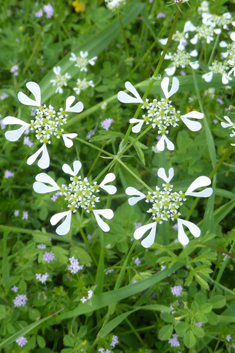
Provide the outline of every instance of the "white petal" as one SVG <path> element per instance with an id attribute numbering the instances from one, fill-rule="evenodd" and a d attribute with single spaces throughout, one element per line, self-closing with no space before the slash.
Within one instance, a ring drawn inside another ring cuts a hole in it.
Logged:
<path id="1" fill-rule="evenodd" d="M 207 82 L 210 82 L 211 81 L 213 76 L 213 72 L 209 72 L 205 74 L 201 77 Z"/>
<path id="2" fill-rule="evenodd" d="M 224 116 L 224 118 L 228 123 L 229 124 L 222 122 L 221 121 L 221 125 L 224 129 L 225 128 L 233 126 L 233 123 L 232 122 L 228 116 Z"/>
<path id="3" fill-rule="evenodd" d="M 36 176 L 36 182 L 34 182 L 33 187 L 34 191 L 38 193 L 42 194 L 46 193 L 60 190 L 60 188 L 56 182 L 48 175 L 45 173 L 41 173 Z M 50 185 L 50 186 L 43 184 L 46 183 Z"/>
<path id="4" fill-rule="evenodd" d="M 228 75 L 231 75 L 233 73 L 235 77 L 235 67 L 233 67 L 228 73 Z"/>
<path id="5" fill-rule="evenodd" d="M 228 81 L 233 79 L 226 74 L 223 74 L 222 77 L 222 82 L 223 84 L 227 84 L 230 82 Z"/>
<path id="6" fill-rule="evenodd" d="M 159 41 L 162 45 L 166 45 L 168 38 L 160 38 L 158 39 Z"/>
<path id="7" fill-rule="evenodd" d="M 167 177 L 166 172 L 164 168 L 159 168 L 158 173 L 158 177 L 159 177 L 165 181 L 167 183 L 169 183 L 172 179 L 174 175 L 174 169 L 172 168 L 169 169 L 169 177 Z"/>
<path id="8" fill-rule="evenodd" d="M 153 223 L 142 226 L 136 229 L 134 233 L 134 238 L 138 240 L 139 239 L 143 237 L 146 232 L 150 229 L 151 229 L 150 233 L 148 235 L 141 243 L 145 248 L 149 248 L 154 242 L 157 228 L 157 224 L 158 223 L 154 222 Z"/>
<path id="9" fill-rule="evenodd" d="M 144 120 L 142 120 L 133 118 L 128 121 L 132 124 L 137 123 L 138 123 L 138 124 L 132 127 L 132 132 L 137 133 L 139 133 L 144 123 Z"/>
<path id="10" fill-rule="evenodd" d="M 164 94 L 166 98 L 168 98 L 172 96 L 172 95 L 178 91 L 179 87 L 179 80 L 175 77 L 173 77 L 172 82 L 172 86 L 169 92 L 168 91 L 169 85 L 169 81 L 170 81 L 168 77 L 166 77 L 162 80 L 161 85 L 161 87 Z"/>
<path id="11" fill-rule="evenodd" d="M 52 225 L 54 225 L 58 223 L 62 218 L 66 217 L 66 218 L 62 224 L 56 228 L 56 233 L 59 235 L 64 235 L 68 233 L 70 229 L 71 224 L 71 220 L 72 212 L 70 211 L 66 211 L 61 213 L 55 214 L 55 215 L 51 217 L 50 221 Z"/>
<path id="12" fill-rule="evenodd" d="M 199 62 L 197 61 L 193 62 L 190 62 L 190 66 L 195 70 L 199 68 Z"/>
<path id="13" fill-rule="evenodd" d="M 176 67 L 174 66 L 172 67 L 166 68 L 165 71 L 168 76 L 172 76 L 175 72 L 176 71 Z"/>
<path id="14" fill-rule="evenodd" d="M 72 170 L 70 166 L 67 164 L 63 164 L 62 169 L 64 172 L 64 173 L 74 176 L 76 176 L 80 170 L 82 166 L 81 162 L 77 160 L 73 162 L 73 169 L 75 170 Z"/>
<path id="15" fill-rule="evenodd" d="M 196 44 L 198 40 L 198 35 L 197 34 L 189 41 L 193 44 Z"/>
<path id="16" fill-rule="evenodd" d="M 28 165 L 32 165 L 37 158 L 40 154 L 41 152 L 42 154 L 42 155 L 37 164 L 41 169 L 45 169 L 49 167 L 50 163 L 50 160 L 46 145 L 47 144 L 43 144 L 41 148 L 31 156 L 27 159 L 27 163 Z"/>
<path id="17" fill-rule="evenodd" d="M 166 145 L 168 150 L 172 151 L 173 149 L 174 151 L 174 144 L 168 139 L 166 135 L 162 135 L 161 139 L 158 142 L 156 146 L 159 151 L 163 151 L 165 148 L 165 143 Z"/>
<path id="18" fill-rule="evenodd" d="M 172 58 L 172 54 L 170 53 L 168 54 L 166 54 L 164 58 L 166 60 L 168 60 Z M 163 53 L 162 51 L 161 55 Z"/>
<path id="19" fill-rule="evenodd" d="M 73 141 L 71 139 L 75 138 L 78 135 L 75 133 L 70 133 L 68 134 L 63 134 L 62 137 L 64 141 L 64 143 L 67 148 L 71 148 L 73 145 Z"/>
<path id="20" fill-rule="evenodd" d="M 28 128 L 29 124 L 22 120 L 11 116 L 8 116 L 4 118 L 2 122 L 4 123 L 2 124 L 9 125 L 16 125 L 14 124 L 25 126 L 27 126 Z"/>
<path id="21" fill-rule="evenodd" d="M 228 46 L 228 45 L 225 41 L 221 41 L 220 43 L 220 47 L 224 48 Z"/>
<path id="22" fill-rule="evenodd" d="M 190 54 L 190 56 L 195 57 L 199 54 L 198 53 L 197 50 L 193 50 Z"/>
<path id="23" fill-rule="evenodd" d="M 179 43 L 178 47 L 176 47 L 180 50 L 185 50 L 185 46 L 187 45 L 187 40 L 186 42 L 185 38 L 182 38 Z"/>
<path id="24" fill-rule="evenodd" d="M 232 32 L 230 35 L 231 40 L 234 41 L 235 41 L 235 32 Z"/>
<path id="25" fill-rule="evenodd" d="M 219 34 L 221 33 L 221 29 L 216 29 L 215 28 L 214 33 Z"/>
<path id="26" fill-rule="evenodd" d="M 93 210 L 93 213 L 99 226 L 104 232 L 108 232 L 110 229 L 110 228 L 107 223 L 106 223 L 101 219 L 100 215 L 107 219 L 112 219 L 114 215 L 113 211 L 110 209 L 104 209 L 102 210 Z"/>
<path id="27" fill-rule="evenodd" d="M 108 173 L 105 177 L 103 181 L 99 184 L 100 187 L 107 192 L 112 195 L 116 193 L 117 189 L 115 186 L 111 185 L 104 185 L 115 180 L 115 178 L 116 178 L 114 173 Z"/>
<path id="28" fill-rule="evenodd" d="M 193 31 L 197 28 L 190 22 L 192 21 L 187 21 L 185 24 L 184 28 L 184 32 Z"/>
<path id="29" fill-rule="evenodd" d="M 18 125 L 22 125 L 22 127 L 16 130 L 7 131 L 5 134 L 6 139 L 13 142 L 14 141 L 18 140 L 20 137 L 29 126 L 29 124 L 20 119 L 14 117 L 8 116 L 4 118 L 2 122 L 6 125 L 12 125 L 16 124 Z"/>
<path id="30" fill-rule="evenodd" d="M 36 83 L 31 81 L 25 84 L 28 89 L 33 95 L 35 99 L 35 102 L 34 100 L 30 98 L 22 92 L 19 92 L 18 95 L 18 99 L 21 103 L 25 105 L 40 106 L 41 104 L 41 91 L 39 85 Z"/>
<path id="31" fill-rule="evenodd" d="M 178 239 L 181 244 L 185 246 L 186 245 L 189 243 L 189 239 L 184 230 L 183 225 L 187 227 L 194 237 L 199 237 L 201 233 L 201 232 L 200 228 L 193 223 L 192 222 L 180 219 L 178 219 Z"/>
<path id="32" fill-rule="evenodd" d="M 192 111 L 186 114 L 181 116 L 181 119 L 186 126 L 192 131 L 199 131 L 201 129 L 202 125 L 201 123 L 194 121 L 193 121 L 188 118 L 199 119 L 203 119 L 204 115 L 205 114 L 196 111 Z"/>
<path id="33" fill-rule="evenodd" d="M 71 106 L 73 103 L 75 99 L 75 97 L 73 96 L 69 96 L 66 100 L 66 109 L 64 109 L 68 112 L 79 113 L 84 109 L 84 106 L 82 102 L 80 102 L 76 103 L 72 108 Z"/>
<path id="34" fill-rule="evenodd" d="M 138 195 L 136 196 L 128 199 L 128 202 L 130 206 L 134 205 L 141 200 L 145 198 L 145 194 L 144 194 L 138 190 L 133 187 L 128 187 L 125 191 L 125 193 L 129 196 Z"/>
<path id="35" fill-rule="evenodd" d="M 200 187 L 205 187 L 209 185 L 211 185 L 211 179 L 205 176 L 200 176 L 192 182 L 190 186 L 188 188 L 185 194 L 186 195 L 198 197 L 208 197 L 212 195 L 213 189 L 211 188 L 207 188 L 204 190 L 200 192 L 194 192 L 194 190 Z"/>
<path id="36" fill-rule="evenodd" d="M 118 92 L 118 96 L 117 96 L 119 101 L 123 103 L 142 103 L 143 101 L 139 94 L 133 85 L 128 81 L 125 84 L 125 88 L 134 95 L 134 97 L 130 96 L 130 95 L 123 91 Z"/>

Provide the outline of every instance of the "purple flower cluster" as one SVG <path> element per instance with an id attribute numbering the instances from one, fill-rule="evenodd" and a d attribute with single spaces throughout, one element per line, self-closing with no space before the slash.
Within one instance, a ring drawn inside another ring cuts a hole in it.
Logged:
<path id="1" fill-rule="evenodd" d="M 40 18 L 43 17 L 43 11 L 45 12 L 46 16 L 47 19 L 51 18 L 53 16 L 54 12 L 54 11 L 53 7 L 49 4 L 47 5 L 45 5 L 42 10 L 41 8 L 37 13 L 36 11 L 35 16 L 36 17 Z"/>

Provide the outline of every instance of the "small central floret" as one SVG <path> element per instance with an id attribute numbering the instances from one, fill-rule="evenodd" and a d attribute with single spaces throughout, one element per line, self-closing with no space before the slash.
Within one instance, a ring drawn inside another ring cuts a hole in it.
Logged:
<path id="1" fill-rule="evenodd" d="M 211 66 L 210 69 L 213 73 L 218 73 L 224 75 L 222 74 L 226 74 L 226 70 L 228 69 L 226 60 L 224 63 L 218 61 L 214 61 Z"/>
<path id="2" fill-rule="evenodd" d="M 64 131 L 63 127 L 67 122 L 67 114 L 61 107 L 58 113 L 55 111 L 53 106 L 49 105 L 49 108 L 45 105 L 39 107 L 36 111 L 35 119 L 30 121 L 30 130 L 35 132 L 36 138 L 42 143 L 47 144 L 51 144 L 51 136 L 55 136 L 60 139 Z"/>
<path id="3" fill-rule="evenodd" d="M 164 100 L 162 97 L 161 101 L 156 101 L 158 100 L 154 99 L 153 102 L 149 102 L 146 98 L 146 100 L 143 104 L 142 109 L 147 110 L 147 113 L 141 116 L 147 125 L 151 123 L 153 128 L 158 127 L 158 134 L 163 135 L 168 134 L 168 129 L 169 125 L 174 127 L 178 125 L 177 123 L 180 119 L 180 111 L 176 111 L 176 109 L 171 105 L 171 101 L 170 100 L 165 98 Z"/>
<path id="4" fill-rule="evenodd" d="M 96 193 L 100 193 L 99 185 L 95 182 L 91 184 L 87 178 L 81 179 L 81 177 L 74 176 L 70 178 L 71 182 L 68 186 L 63 184 L 60 190 L 60 194 L 65 196 L 65 199 L 68 204 L 68 208 L 75 213 L 78 208 L 82 208 L 88 213 L 92 212 L 95 207 L 95 203 L 98 203 L 100 200 Z"/>
<path id="5" fill-rule="evenodd" d="M 205 38 L 207 39 L 209 37 L 213 37 L 214 33 L 214 31 L 213 27 L 209 26 L 208 26 L 205 24 L 201 25 L 203 26 L 197 27 L 196 26 L 196 30 L 198 33 L 198 38 Z"/>
<path id="6" fill-rule="evenodd" d="M 191 57 L 190 54 L 183 50 L 179 50 L 179 48 L 176 53 L 173 55 L 171 59 L 174 63 L 175 67 L 181 67 L 183 68 L 190 64 Z"/>
<path id="7" fill-rule="evenodd" d="M 173 187 L 170 183 L 162 184 L 162 190 L 156 186 L 156 191 L 152 192 L 148 192 L 148 195 L 146 195 L 145 202 L 150 204 L 151 202 L 152 206 L 147 212 L 152 214 L 152 219 L 161 224 L 162 222 L 170 219 L 174 221 L 178 219 L 180 215 L 179 208 L 183 205 L 183 201 L 187 201 L 184 193 L 180 191 L 181 192 L 172 192 Z"/>

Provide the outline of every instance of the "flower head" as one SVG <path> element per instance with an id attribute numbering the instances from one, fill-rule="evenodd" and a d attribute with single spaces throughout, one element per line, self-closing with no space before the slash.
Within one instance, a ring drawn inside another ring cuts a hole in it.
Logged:
<path id="1" fill-rule="evenodd" d="M 75 12 L 79 13 L 80 12 L 84 12 L 85 10 L 85 5 L 81 3 L 77 0 L 76 0 L 72 2 L 73 7 L 74 5 L 75 11 Z"/>
<path id="2" fill-rule="evenodd" d="M 7 179 L 11 177 L 14 177 L 14 173 L 10 171 L 6 170 L 5 173 L 4 177 L 6 178 L 4 179 Z"/>
<path id="3" fill-rule="evenodd" d="M 171 290 L 172 294 L 176 296 L 176 297 L 180 296 L 183 289 L 182 286 L 175 286 L 171 288 Z"/>
<path id="4" fill-rule="evenodd" d="M 48 18 L 48 19 L 52 17 L 54 13 L 54 11 L 53 7 L 49 4 L 48 5 L 44 5 L 43 9 L 46 14 L 46 18 Z"/>
<path id="5" fill-rule="evenodd" d="M 85 90 L 90 87 L 95 87 L 92 80 L 88 81 L 87 81 L 85 77 L 83 80 L 77 79 L 77 83 L 76 86 L 78 87 L 73 88 L 73 89 L 78 96 L 82 90 Z"/>
<path id="6" fill-rule="evenodd" d="M 78 57 L 73 53 L 71 53 L 71 56 L 69 60 L 75 62 L 75 66 L 79 68 L 81 72 L 82 71 L 87 71 L 87 65 L 89 64 L 93 66 L 94 65 L 97 58 L 97 56 L 93 57 L 92 59 L 88 59 L 88 53 L 89 52 L 85 51 L 86 52 L 80 51 L 80 56 Z"/>
<path id="7" fill-rule="evenodd" d="M 18 294 L 16 298 L 13 300 L 14 304 L 14 307 L 18 307 L 25 306 L 26 304 L 26 302 L 28 299 L 26 295 L 20 295 Z"/>
<path id="8" fill-rule="evenodd" d="M 230 68 L 229 67 L 227 64 L 229 62 L 225 61 L 223 63 L 216 60 L 211 64 L 213 65 L 209 66 L 210 71 L 202 76 L 203 79 L 207 82 L 211 82 L 212 78 L 213 78 L 213 74 L 221 74 L 222 76 L 222 83 L 224 84 L 228 84 L 231 79 L 232 81 L 232 79 L 226 71 Z"/>
<path id="9" fill-rule="evenodd" d="M 10 289 L 14 292 L 17 293 L 18 291 L 18 287 L 14 286 Z"/>
<path id="10" fill-rule="evenodd" d="M 49 192 L 60 191 L 60 195 L 63 196 L 67 204 L 68 211 L 56 214 L 51 219 L 51 224 L 54 225 L 56 224 L 65 217 L 65 221 L 61 225 L 56 228 L 56 233 L 60 235 L 64 235 L 68 233 L 70 229 L 72 213 L 74 213 L 80 208 L 84 210 L 88 214 L 93 213 L 99 226 L 104 232 L 108 232 L 111 228 L 101 219 L 100 215 L 107 219 L 113 218 L 113 211 L 110 209 L 96 209 L 96 204 L 100 202 L 98 195 L 101 188 L 110 194 L 116 193 L 116 187 L 112 185 L 105 185 L 110 182 L 111 182 L 115 179 L 115 175 L 112 173 L 108 173 L 100 184 L 96 182 L 91 182 L 86 178 L 82 179 L 81 176 L 77 176 L 82 166 L 81 161 L 75 161 L 73 164 L 73 171 L 68 164 L 63 164 L 62 169 L 65 173 L 70 175 L 70 182 L 68 185 L 64 184 L 61 188 L 49 175 L 43 173 L 36 175 L 36 182 L 32 185 L 35 192 L 43 194 Z M 45 184 L 51 185 L 49 187 Z"/>
<path id="11" fill-rule="evenodd" d="M 139 133 L 144 123 L 151 124 L 153 129 L 157 128 L 157 133 L 161 136 L 156 146 L 159 151 L 163 151 L 166 144 L 167 150 L 174 150 L 174 144 L 168 139 L 167 135 L 169 132 L 169 127 L 177 127 L 180 120 L 192 131 L 196 131 L 200 130 L 202 126 L 199 122 L 190 120 L 190 118 L 197 119 L 202 119 L 205 115 L 194 110 L 188 113 L 183 115 L 171 104 L 172 102 L 169 98 L 179 90 L 179 80 L 175 77 L 173 77 L 171 89 L 168 91 L 170 79 L 166 76 L 161 83 L 161 87 L 165 97 L 160 100 L 155 99 L 151 102 L 147 99 L 143 101 L 136 89 L 130 82 L 126 82 L 125 85 L 126 89 L 134 95 L 132 96 L 123 91 L 118 92 L 118 100 L 123 103 L 142 103 L 142 108 L 145 114 L 143 114 L 141 119 L 131 118 L 129 122 L 136 125 L 132 127 L 132 132 Z"/>
<path id="12" fill-rule="evenodd" d="M 101 124 L 102 128 L 106 130 L 110 130 L 109 129 L 113 121 L 113 119 L 109 118 L 104 120 L 101 122 Z"/>
<path id="13" fill-rule="evenodd" d="M 173 347 L 179 347 L 180 345 L 180 344 L 177 338 L 178 338 L 178 335 L 177 334 L 173 334 L 172 338 L 173 337 L 174 338 L 169 339 L 169 341 L 168 341 L 172 348 Z"/>
<path id="14" fill-rule="evenodd" d="M 50 159 L 46 145 L 51 144 L 53 138 L 58 139 L 62 137 L 67 148 L 73 147 L 72 139 L 76 137 L 77 133 L 65 133 L 64 128 L 67 122 L 68 112 L 78 113 L 82 111 L 84 106 L 81 101 L 72 106 L 75 99 L 75 96 L 69 96 L 66 100 L 66 108 L 61 108 L 57 111 L 51 106 L 41 105 L 41 91 L 39 85 L 34 82 L 29 82 L 25 85 L 33 95 L 35 100 L 31 99 L 22 92 L 18 92 L 18 99 L 22 104 L 27 105 L 36 106 L 35 116 L 29 124 L 20 119 L 8 116 L 2 120 L 5 125 L 21 125 L 20 129 L 8 131 L 5 134 L 6 139 L 10 141 L 15 141 L 19 139 L 24 132 L 28 129 L 35 134 L 36 139 L 42 143 L 40 149 L 27 159 L 27 164 L 32 165 L 41 154 L 41 156 L 37 164 L 42 169 L 48 168 L 50 164 Z"/>
<path id="15" fill-rule="evenodd" d="M 21 347 L 22 347 L 29 342 L 27 340 L 25 337 L 22 336 L 18 338 L 15 342 Z"/>
<path id="16" fill-rule="evenodd" d="M 187 66 L 191 66 L 191 68 L 196 69 L 198 69 L 199 65 L 198 61 L 191 61 L 192 56 L 193 57 L 196 57 L 198 54 L 199 53 L 195 50 L 194 50 L 190 53 L 187 52 L 183 49 L 178 49 L 176 53 L 173 54 L 171 53 L 165 55 L 165 59 L 169 59 L 172 61 L 172 65 L 168 68 L 165 69 L 166 74 L 170 76 L 174 74 L 177 68 L 184 68 Z"/>
<path id="17" fill-rule="evenodd" d="M 155 236 L 157 229 L 157 225 L 169 220 L 177 221 L 178 227 L 178 240 L 183 245 L 187 245 L 189 241 L 188 237 L 185 232 L 183 226 L 186 226 L 195 237 L 199 237 L 201 233 L 200 228 L 191 222 L 181 219 L 179 210 L 186 200 L 186 196 L 204 197 L 210 197 L 213 191 L 212 188 L 207 188 L 203 191 L 195 192 L 194 190 L 200 187 L 205 187 L 211 184 L 211 180 L 205 176 L 201 176 L 194 180 L 188 188 L 185 193 L 181 191 L 179 192 L 173 191 L 173 186 L 170 182 L 174 175 L 174 168 L 169 168 L 169 175 L 167 176 L 164 168 L 160 168 L 158 171 L 158 177 L 164 181 L 161 188 L 156 185 L 155 191 L 149 191 L 147 195 L 139 191 L 133 187 L 128 187 L 125 191 L 127 195 L 131 196 L 127 202 L 132 206 L 144 198 L 146 203 L 150 205 L 150 208 L 146 212 L 151 214 L 151 217 L 154 222 L 137 228 L 134 232 L 134 239 L 141 239 L 147 231 L 150 230 L 150 232 L 146 238 L 140 243 L 146 248 L 150 247 L 154 242 Z"/>
<path id="18" fill-rule="evenodd" d="M 42 16 L 43 18 L 43 11 L 41 8 L 39 11 L 35 13 L 35 17 L 41 18 Z"/>
<path id="19" fill-rule="evenodd" d="M 44 244 L 38 244 L 37 247 L 39 249 L 45 249 L 46 247 L 46 245 Z"/>
<path id="20" fill-rule="evenodd" d="M 52 252 L 48 252 L 46 251 L 43 256 L 43 261 L 48 262 L 46 263 L 50 263 L 52 260 L 53 262 L 53 260 L 55 256 L 53 252 L 51 251 Z"/>
<path id="21" fill-rule="evenodd" d="M 234 137 L 235 135 L 235 123 L 232 122 L 228 116 L 224 116 L 224 120 L 227 122 L 221 122 L 221 126 L 224 128 L 229 128 L 232 130 L 232 134 L 231 132 L 230 137 Z M 235 143 L 231 143 L 232 146 L 235 146 Z"/>
<path id="22" fill-rule="evenodd" d="M 67 81 L 72 77 L 67 73 L 64 74 L 66 75 L 61 75 L 61 67 L 57 66 L 58 67 L 54 67 L 53 70 L 56 76 L 56 78 L 52 80 L 49 81 L 53 83 L 53 86 L 57 86 L 55 93 L 60 92 L 58 93 L 63 93 L 63 89 L 62 88 L 63 86 L 67 86 Z"/>
<path id="23" fill-rule="evenodd" d="M 115 345 L 119 343 L 118 336 L 113 335 L 112 337 L 112 341 L 110 345 L 111 347 L 115 348 Z"/>
<path id="24" fill-rule="evenodd" d="M 126 3 L 126 1 L 124 0 L 105 0 L 105 2 L 107 6 L 108 9 L 112 11 L 114 11 L 118 9 L 121 5 L 125 5 Z"/>
<path id="25" fill-rule="evenodd" d="M 9 97 L 9 95 L 5 93 L 3 93 L 0 97 L 1 100 L 3 100 Z"/>
<path id="26" fill-rule="evenodd" d="M 230 334 L 229 333 L 226 337 L 226 339 L 229 343 L 232 338 Z"/>
<path id="27" fill-rule="evenodd" d="M 78 260 L 74 258 L 74 256 L 71 258 L 69 258 L 70 264 L 69 266 L 68 264 L 68 269 L 71 273 L 75 274 L 79 271 L 83 269 L 84 265 L 79 266 L 79 262 Z"/>
<path id="28" fill-rule="evenodd" d="M 41 275 L 43 274 L 36 274 L 36 279 L 40 281 L 40 282 L 44 284 L 47 280 L 47 279 L 49 276 L 46 272 L 45 274 Z"/>

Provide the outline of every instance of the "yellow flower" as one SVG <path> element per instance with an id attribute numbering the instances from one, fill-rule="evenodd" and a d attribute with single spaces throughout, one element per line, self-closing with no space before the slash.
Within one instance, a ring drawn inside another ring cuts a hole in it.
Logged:
<path id="1" fill-rule="evenodd" d="M 187 113 L 189 113 L 191 111 L 195 111 L 196 109 L 191 106 L 189 107 L 187 107 Z"/>
<path id="2" fill-rule="evenodd" d="M 72 2 L 73 7 L 74 5 L 75 11 L 75 12 L 79 13 L 80 12 L 84 12 L 85 10 L 85 5 L 80 3 L 78 0 L 76 0 Z"/>

